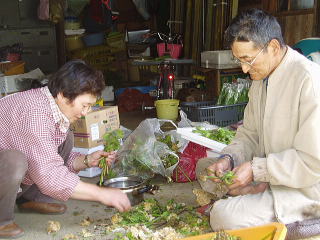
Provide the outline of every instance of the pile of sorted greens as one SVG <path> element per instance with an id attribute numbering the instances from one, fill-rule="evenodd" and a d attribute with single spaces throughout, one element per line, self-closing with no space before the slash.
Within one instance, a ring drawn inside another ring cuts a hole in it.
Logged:
<path id="1" fill-rule="evenodd" d="M 119 149 L 121 140 L 124 136 L 124 132 L 120 129 L 118 129 L 111 132 L 105 134 L 103 137 L 105 143 L 104 144 L 104 151 L 109 152 L 115 151 Z M 105 158 L 102 158 L 99 163 L 99 167 L 102 168 L 102 172 L 101 172 L 99 185 L 101 186 L 103 184 L 104 178 L 108 178 L 107 179 L 115 177 L 115 173 L 110 169 L 109 168 Z"/>
<path id="2" fill-rule="evenodd" d="M 171 229 L 171 235 L 174 231 L 177 236 L 184 237 L 202 234 L 211 230 L 208 222 L 208 218 L 199 214 L 191 207 L 187 207 L 185 204 L 177 203 L 173 200 L 169 200 L 165 205 L 161 205 L 156 199 L 147 199 L 128 212 L 118 213 L 113 216 L 111 220 L 114 225 L 106 229 L 111 232 L 119 227 L 123 227 L 130 230 L 118 235 L 115 239 L 120 240 L 128 239 L 133 240 L 138 240 L 140 235 L 144 235 L 148 239 L 154 239 L 153 236 L 157 235 L 157 232 L 166 229 Z M 176 239 L 173 235 L 171 239 Z M 150 232 L 150 238 L 147 237 Z"/>
<path id="3" fill-rule="evenodd" d="M 191 132 L 198 133 L 202 136 L 222 143 L 229 144 L 234 137 L 236 133 L 233 131 L 226 128 L 220 128 L 209 130 L 207 130 L 201 127 L 196 127 L 196 129 Z"/>

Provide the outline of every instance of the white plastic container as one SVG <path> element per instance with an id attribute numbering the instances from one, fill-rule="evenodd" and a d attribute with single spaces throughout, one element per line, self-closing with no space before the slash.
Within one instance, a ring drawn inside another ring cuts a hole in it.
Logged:
<path id="1" fill-rule="evenodd" d="M 201 66 L 207 68 L 214 67 L 212 66 L 219 65 L 236 65 L 233 60 L 232 57 L 232 51 L 230 50 L 219 50 L 217 51 L 207 51 L 201 52 Z"/>

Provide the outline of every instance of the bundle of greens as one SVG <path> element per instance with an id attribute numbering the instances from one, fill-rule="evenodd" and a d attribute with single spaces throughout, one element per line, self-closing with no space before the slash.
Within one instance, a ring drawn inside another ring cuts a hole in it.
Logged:
<path id="1" fill-rule="evenodd" d="M 104 144 L 104 151 L 109 152 L 115 151 L 119 149 L 121 140 L 124 136 L 124 132 L 120 129 L 118 129 L 111 132 L 105 134 L 103 137 L 105 143 Z M 101 186 L 103 183 L 105 177 L 109 179 L 115 177 L 115 173 L 110 169 L 109 169 L 107 161 L 106 163 L 106 158 L 102 158 L 99 163 L 99 167 L 103 169 L 102 170 L 100 177 L 99 185 Z"/>
<path id="2" fill-rule="evenodd" d="M 226 128 L 219 128 L 211 130 L 207 130 L 202 128 L 203 127 L 196 127 L 196 129 L 191 132 L 198 133 L 202 136 L 228 145 L 234 137 L 235 135 L 235 131 L 230 130 Z"/>
<path id="3" fill-rule="evenodd" d="M 230 171 L 225 172 L 221 177 L 220 177 L 212 175 L 200 175 L 200 180 L 205 181 L 208 179 L 218 179 L 223 183 L 227 185 L 229 185 L 233 184 L 233 180 L 235 177 L 235 176 L 234 172 Z M 208 168 L 207 171 L 210 171 Z"/>

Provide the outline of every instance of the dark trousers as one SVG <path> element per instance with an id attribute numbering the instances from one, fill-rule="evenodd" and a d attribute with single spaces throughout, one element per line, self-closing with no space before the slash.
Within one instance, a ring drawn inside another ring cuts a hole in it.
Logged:
<path id="1" fill-rule="evenodd" d="M 14 216 L 14 210 L 16 199 L 22 197 L 27 200 L 33 201 L 44 202 L 53 202 L 53 199 L 46 195 L 42 194 L 35 184 L 31 185 L 25 185 L 21 183 L 27 172 L 28 166 L 27 160 L 25 155 L 21 152 L 17 150 L 2 150 L 0 153 L 0 226 L 2 226 L 13 222 Z M 58 151 L 59 155 L 63 158 L 66 164 L 73 147 L 73 134 L 70 130 L 64 143 L 59 146 Z M 21 186 L 22 192 L 18 193 Z"/>

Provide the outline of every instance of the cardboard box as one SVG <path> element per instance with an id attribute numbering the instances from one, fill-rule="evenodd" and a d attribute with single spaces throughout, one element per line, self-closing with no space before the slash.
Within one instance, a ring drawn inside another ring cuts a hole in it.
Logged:
<path id="1" fill-rule="evenodd" d="M 79 172 L 78 175 L 81 177 L 89 177 L 89 178 L 97 176 L 101 174 L 102 169 L 98 167 L 90 167 L 92 168 L 87 168 Z M 103 150 L 104 149 L 104 145 L 100 145 L 92 148 L 75 148 L 75 147 L 71 150 L 74 152 L 79 152 L 82 154 L 90 154 L 94 152 L 99 150 Z"/>
<path id="2" fill-rule="evenodd" d="M 70 126 L 73 131 L 74 135 L 74 146 L 80 148 L 91 148 L 100 145 L 104 145 L 103 139 L 103 135 L 107 132 L 120 128 L 120 122 L 118 110 L 118 106 L 108 106 L 104 107 L 96 107 L 89 113 L 84 117 L 78 120 Z"/>

